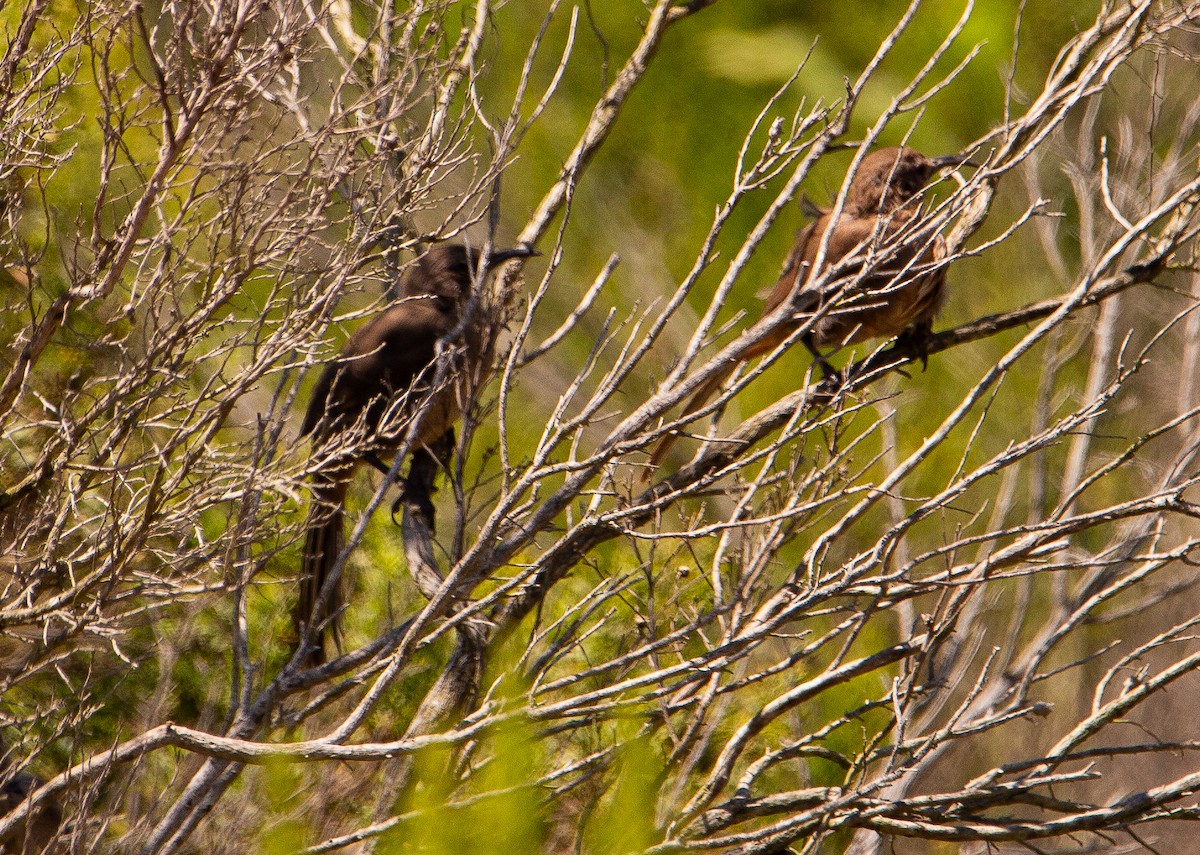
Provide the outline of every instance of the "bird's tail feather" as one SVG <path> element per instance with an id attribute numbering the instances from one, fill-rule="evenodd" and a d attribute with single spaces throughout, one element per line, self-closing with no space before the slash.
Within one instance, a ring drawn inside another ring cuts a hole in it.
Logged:
<path id="1" fill-rule="evenodd" d="M 684 407 L 680 417 L 686 417 L 700 411 L 737 368 L 741 364 L 772 350 L 789 335 L 787 330 L 783 330 L 776 334 L 769 336 L 748 348 L 739 359 L 730 362 L 697 389 Z M 653 450 L 649 460 L 649 466 L 643 471 L 642 482 L 648 482 L 655 468 L 660 464 L 674 444 L 678 434 L 668 433 L 663 436 Z"/>
<path id="2" fill-rule="evenodd" d="M 700 410 L 716 392 L 737 367 L 738 363 L 733 363 L 720 371 L 703 384 L 696 391 L 685 406 L 681 417 L 687 417 Z M 643 482 L 649 481 L 654 469 L 659 465 L 673 446 L 678 437 L 677 433 L 667 433 L 661 437 L 650 456 L 649 465 L 643 472 L 642 477 Z"/>
<path id="3" fill-rule="evenodd" d="M 299 596 L 293 615 L 298 637 L 309 644 L 304 661 L 311 667 L 325 662 L 323 642 L 326 629 L 336 641 L 340 638 L 339 619 L 343 603 L 342 579 L 335 580 L 323 598 L 322 590 L 331 576 L 344 544 L 343 518 L 347 483 L 343 478 L 314 489 L 308 520 L 300 576 Z"/>

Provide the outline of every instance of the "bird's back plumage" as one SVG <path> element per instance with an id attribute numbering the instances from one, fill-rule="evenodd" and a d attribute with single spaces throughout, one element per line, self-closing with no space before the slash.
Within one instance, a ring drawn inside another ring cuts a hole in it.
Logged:
<path id="1" fill-rule="evenodd" d="M 803 339 L 813 353 L 819 347 L 839 347 L 878 337 L 893 337 L 909 331 L 925 336 L 944 299 L 946 245 L 942 236 L 913 229 L 919 213 L 915 198 L 941 166 L 963 162 L 961 158 L 930 159 L 910 148 L 896 147 L 878 150 L 864 157 L 847 190 L 842 212 L 834 222 L 832 212 L 816 209 L 818 219 L 799 230 L 782 272 L 766 301 L 762 315 L 767 318 L 785 303 L 791 306 L 791 316 L 696 389 L 682 412 L 685 417 L 698 412 L 741 363 L 772 351 L 793 336 L 801 325 L 811 324 Z M 660 462 L 675 440 L 669 433 L 660 440 L 650 457 L 651 467 Z M 823 243 L 825 248 L 820 269 L 815 269 Z M 869 260 L 870 272 L 863 274 Z"/>

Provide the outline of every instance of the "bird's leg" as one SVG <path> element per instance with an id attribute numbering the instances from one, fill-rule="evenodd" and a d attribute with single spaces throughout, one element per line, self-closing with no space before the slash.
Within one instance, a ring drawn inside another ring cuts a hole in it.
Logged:
<path id="1" fill-rule="evenodd" d="M 930 342 L 932 334 L 932 326 L 930 320 L 924 320 L 913 324 L 904 330 L 897 338 L 895 344 L 896 349 L 907 352 L 914 356 L 919 357 L 921 362 L 923 371 L 927 369 Z"/>
<path id="2" fill-rule="evenodd" d="M 407 477 L 400 482 L 401 494 L 393 503 L 391 512 L 394 519 L 405 503 L 412 503 L 427 525 L 431 533 L 436 532 L 436 513 L 431 498 L 434 488 L 433 482 L 439 469 L 439 464 L 427 448 L 422 447 L 413 451 Z"/>
<path id="3" fill-rule="evenodd" d="M 391 475 L 391 469 L 376 452 L 368 452 L 361 457 L 367 464 L 383 473 L 384 480 L 389 481 L 384 485 L 387 489 L 392 483 L 389 479 Z M 400 507 L 404 500 L 404 478 L 397 478 L 395 483 L 400 489 L 400 494 L 391 505 L 392 520 L 400 511 Z"/>
<path id="4" fill-rule="evenodd" d="M 391 468 L 380 458 L 376 452 L 372 450 L 365 453 L 362 459 L 371 466 L 376 469 L 386 477 L 391 474 Z"/>
<path id="5" fill-rule="evenodd" d="M 804 345 L 812 355 L 823 376 L 823 380 L 830 385 L 841 385 L 841 373 L 831 365 L 817 347 L 811 333 L 806 333 L 802 339 Z"/>
<path id="6" fill-rule="evenodd" d="M 438 469 L 449 474 L 451 464 L 456 446 L 456 435 L 453 427 L 451 427 L 429 447 L 438 465 Z"/>
<path id="7" fill-rule="evenodd" d="M 378 455 L 375 451 L 368 451 L 362 456 L 364 461 L 383 474 L 386 482 L 385 488 L 394 482 L 388 480 L 392 473 L 391 469 Z M 400 494 L 393 504 L 391 514 L 394 520 L 406 496 L 406 478 L 397 478 L 396 482 L 400 490 Z M 426 516 L 432 520 L 432 506 L 429 504 L 429 510 Z M 414 453 L 414 464 L 410 464 L 410 470 L 415 464 L 415 460 L 420 451 Z M 422 505 L 422 512 L 426 511 L 425 505 Z"/>
<path id="8" fill-rule="evenodd" d="M 407 477 L 401 482 L 401 496 L 393 503 L 392 512 L 393 518 L 399 513 L 403 504 L 407 501 L 414 503 L 428 525 L 431 533 L 436 532 L 436 515 L 431 496 L 435 489 L 435 479 L 440 471 L 447 470 L 455 445 L 455 432 L 451 428 L 430 446 L 422 446 L 413 452 Z"/>

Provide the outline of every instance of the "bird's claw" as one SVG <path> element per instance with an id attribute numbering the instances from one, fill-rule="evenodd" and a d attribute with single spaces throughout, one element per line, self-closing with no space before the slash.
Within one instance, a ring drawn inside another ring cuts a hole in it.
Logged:
<path id="1" fill-rule="evenodd" d="M 895 344 L 897 349 L 910 354 L 920 360 L 922 367 L 922 372 L 926 371 L 928 366 L 929 349 L 932 333 L 928 326 L 913 326 L 903 331 L 897 338 Z"/>
<path id="2" fill-rule="evenodd" d="M 400 496 L 392 503 L 391 514 L 394 523 L 397 516 L 404 511 L 406 505 L 412 506 L 408 509 L 421 516 L 431 534 L 436 534 L 436 512 L 427 489 L 420 485 L 416 485 L 406 480 L 402 480 L 399 484 L 401 492 Z"/>

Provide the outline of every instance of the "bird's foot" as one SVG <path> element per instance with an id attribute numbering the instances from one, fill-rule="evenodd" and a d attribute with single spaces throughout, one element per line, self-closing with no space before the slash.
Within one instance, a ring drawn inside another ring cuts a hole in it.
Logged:
<path id="1" fill-rule="evenodd" d="M 822 385 L 833 388 L 840 388 L 843 380 L 841 372 L 834 368 L 817 346 L 811 333 L 806 333 L 802 339 L 804 345 L 814 358 L 814 362 L 822 374 Z"/>
<path id="2" fill-rule="evenodd" d="M 927 370 L 929 351 L 932 335 L 931 328 L 927 325 L 914 325 L 903 331 L 897 338 L 894 346 L 897 350 L 920 359 L 923 371 Z"/>
<path id="3" fill-rule="evenodd" d="M 818 363 L 822 376 L 821 385 L 834 389 L 839 388 L 844 385 L 845 379 L 841 371 L 832 367 L 828 362 L 822 360 Z"/>
<path id="4" fill-rule="evenodd" d="M 420 515 L 432 535 L 436 533 L 436 512 L 430 496 L 430 491 L 426 484 L 415 483 L 410 479 L 400 480 L 401 495 L 394 501 L 391 510 L 393 521 L 404 510 L 406 505 L 410 506 L 411 511 Z"/>
<path id="5" fill-rule="evenodd" d="M 815 389 L 816 395 L 820 398 L 824 396 L 831 401 L 836 400 L 842 393 L 845 387 L 845 379 L 841 371 L 833 370 L 827 372 L 823 371 L 823 379 L 816 385 Z"/>

